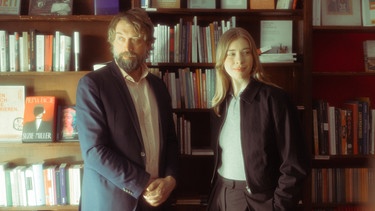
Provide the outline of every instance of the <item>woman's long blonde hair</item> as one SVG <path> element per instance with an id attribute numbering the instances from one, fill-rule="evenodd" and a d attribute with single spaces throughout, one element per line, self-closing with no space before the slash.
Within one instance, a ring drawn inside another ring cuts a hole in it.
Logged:
<path id="1" fill-rule="evenodd" d="M 233 41 L 239 38 L 243 38 L 248 41 L 250 46 L 253 59 L 253 66 L 249 76 L 257 80 L 268 84 L 272 84 L 269 80 L 264 74 L 263 68 L 260 62 L 256 46 L 254 40 L 248 31 L 239 27 L 235 27 L 237 28 L 232 28 L 226 31 L 220 38 L 217 45 L 216 56 L 216 63 L 215 67 L 216 71 L 216 79 L 215 92 L 214 96 L 212 100 L 212 106 L 216 114 L 219 115 L 219 107 L 225 98 L 231 86 L 231 79 L 225 70 L 224 64 L 229 46 Z"/>

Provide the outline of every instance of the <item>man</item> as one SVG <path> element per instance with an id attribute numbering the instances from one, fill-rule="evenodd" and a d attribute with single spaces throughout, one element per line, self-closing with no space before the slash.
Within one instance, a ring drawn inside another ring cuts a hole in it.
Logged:
<path id="1" fill-rule="evenodd" d="M 163 210 L 167 200 L 176 185 L 176 174 L 178 151 L 177 137 L 174 128 L 170 96 L 162 80 L 149 73 L 145 62 L 154 41 L 153 34 L 154 27 L 147 14 L 141 9 L 132 9 L 114 17 L 109 26 L 108 39 L 114 56 L 114 60 L 99 70 L 89 73 L 80 80 L 78 85 L 76 106 L 77 110 L 77 123 L 82 154 L 84 162 L 84 173 L 80 209 L 84 211 L 106 210 L 115 211 L 126 211 Z"/>

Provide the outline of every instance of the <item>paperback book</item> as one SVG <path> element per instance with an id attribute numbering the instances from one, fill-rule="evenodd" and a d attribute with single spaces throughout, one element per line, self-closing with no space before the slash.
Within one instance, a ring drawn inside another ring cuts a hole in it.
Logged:
<path id="1" fill-rule="evenodd" d="M 364 56 L 364 60 L 365 70 L 367 72 L 375 71 L 375 40 L 365 40 L 363 43 Z"/>
<path id="2" fill-rule="evenodd" d="M 24 110 L 25 98 L 25 87 L 23 86 L 9 85 L 9 86 L 3 84 L 0 88 L 0 120 L 1 118 L 0 125 L 0 141 L 12 141 L 21 142 L 22 136 L 22 126 Z"/>
<path id="3" fill-rule="evenodd" d="M 56 98 L 53 96 L 30 96 L 26 98 L 25 102 L 24 121 L 22 135 L 22 142 L 51 142 L 55 140 L 56 136 L 55 128 L 56 124 Z"/>
<path id="4" fill-rule="evenodd" d="M 78 141 L 78 132 L 76 124 L 76 111 L 75 106 L 58 106 L 57 125 L 57 140 L 60 141 Z"/>

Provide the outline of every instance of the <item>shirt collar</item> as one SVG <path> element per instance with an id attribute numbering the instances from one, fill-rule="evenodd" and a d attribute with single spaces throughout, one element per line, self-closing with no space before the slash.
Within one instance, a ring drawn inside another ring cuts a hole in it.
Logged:
<path id="1" fill-rule="evenodd" d="M 143 80 L 148 74 L 149 72 L 149 70 L 146 64 L 144 64 L 141 66 L 142 72 L 142 73 L 141 77 L 139 81 Z M 120 67 L 119 68 L 121 72 L 121 73 L 126 80 L 131 82 L 136 83 L 136 81 L 134 81 L 134 79 Z"/>

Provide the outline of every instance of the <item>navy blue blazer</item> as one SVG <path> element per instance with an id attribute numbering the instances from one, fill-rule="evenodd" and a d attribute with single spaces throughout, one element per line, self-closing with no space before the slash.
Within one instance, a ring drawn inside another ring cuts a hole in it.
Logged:
<path id="1" fill-rule="evenodd" d="M 77 120 L 81 150 L 84 163 L 84 170 L 81 199 L 81 210 L 88 211 L 118 210 L 125 211 L 135 210 L 138 201 L 149 180 L 150 176 L 145 170 L 145 151 L 135 107 L 124 79 L 117 65 L 112 61 L 100 70 L 89 73 L 80 79 L 77 90 L 76 100 Z M 149 73 L 146 78 L 156 98 L 159 114 L 160 141 L 159 176 L 163 177 L 170 175 L 176 178 L 178 151 L 178 144 L 172 114 L 171 99 L 163 80 Z"/>

